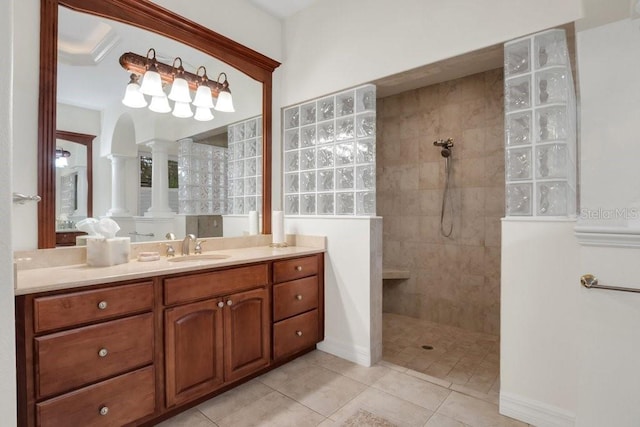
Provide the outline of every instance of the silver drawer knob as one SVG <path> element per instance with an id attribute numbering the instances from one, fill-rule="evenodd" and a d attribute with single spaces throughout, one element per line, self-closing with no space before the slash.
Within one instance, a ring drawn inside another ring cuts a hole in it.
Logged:
<path id="1" fill-rule="evenodd" d="M 303 335 L 303 332 L 301 331 L 296 331 L 296 335 L 299 336 L 299 337 Z"/>
<path id="2" fill-rule="evenodd" d="M 98 353 L 99 357 L 106 357 L 108 353 L 108 350 L 105 348 L 101 348 Z"/>
<path id="3" fill-rule="evenodd" d="M 295 296 L 296 300 L 301 301 L 303 298 L 303 296 L 299 294 Z"/>
<path id="4" fill-rule="evenodd" d="M 108 407 L 104 406 L 102 406 L 99 410 L 100 415 L 104 416 L 108 414 L 109 410 Z"/>
<path id="5" fill-rule="evenodd" d="M 228 306 L 231 306 L 233 304 L 232 300 L 228 300 L 227 303 Z"/>
<path id="6" fill-rule="evenodd" d="M 298 271 L 302 271 L 302 266 L 296 266 L 295 270 L 296 269 Z"/>
<path id="7" fill-rule="evenodd" d="M 103 310 L 107 308 L 107 302 L 105 301 L 100 301 L 97 305 L 100 310 Z"/>
<path id="8" fill-rule="evenodd" d="M 219 308 L 223 308 L 225 304 L 224 303 L 223 301 L 219 301 L 217 304 L 217 305 Z"/>

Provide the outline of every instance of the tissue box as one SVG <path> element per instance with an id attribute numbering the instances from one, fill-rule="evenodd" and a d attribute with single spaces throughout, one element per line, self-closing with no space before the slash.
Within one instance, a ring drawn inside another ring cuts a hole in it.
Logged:
<path id="1" fill-rule="evenodd" d="M 129 262 L 130 248 L 130 237 L 100 238 L 92 238 L 88 237 L 86 241 L 87 251 L 87 265 L 94 267 L 103 267 L 121 264 Z"/>

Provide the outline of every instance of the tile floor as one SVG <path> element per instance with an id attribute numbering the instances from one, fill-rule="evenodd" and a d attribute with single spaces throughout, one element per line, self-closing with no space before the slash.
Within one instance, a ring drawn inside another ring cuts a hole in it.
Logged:
<path id="1" fill-rule="evenodd" d="M 497 352 L 497 338 L 487 339 L 482 334 L 462 335 L 464 339 L 456 344 L 448 327 L 439 330 L 432 324 L 427 324 L 424 332 L 414 319 L 385 314 L 385 345 L 402 344 L 413 336 L 409 331 L 418 330 L 427 336 L 436 350 L 448 342 L 447 351 L 433 361 L 442 365 L 451 364 L 450 369 L 439 378 L 384 360 L 369 369 L 317 350 L 227 392 L 160 424 L 164 427 L 221 427 L 264 426 L 291 427 L 315 426 L 438 427 L 452 427 L 524 426 L 528 425 L 498 414 L 496 392 L 497 358 L 491 355 Z M 473 355 L 480 352 L 480 348 L 484 352 L 481 362 L 476 363 L 477 371 L 470 371 L 466 362 Z M 487 387 L 489 375 L 482 374 L 484 366 L 490 366 L 486 371 L 495 374 L 492 383 Z M 395 352 L 390 358 L 407 353 L 410 344 Z M 460 384 L 464 376 L 456 372 L 471 372 L 464 384 Z M 467 352 L 458 356 L 459 348 L 469 348 Z M 403 324 L 411 324 L 404 330 Z M 394 333 L 399 336 L 391 340 Z"/>
<path id="2" fill-rule="evenodd" d="M 484 398 L 497 403 L 499 390 L 499 336 L 469 331 L 459 328 L 390 313 L 383 313 L 383 360 L 443 380 L 455 390 L 482 393 Z M 434 348 L 427 350 L 422 348 L 423 344 Z"/>

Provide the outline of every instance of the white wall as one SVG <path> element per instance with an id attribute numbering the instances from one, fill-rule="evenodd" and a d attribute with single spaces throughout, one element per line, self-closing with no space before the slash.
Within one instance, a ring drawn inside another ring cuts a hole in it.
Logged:
<path id="1" fill-rule="evenodd" d="M 640 351 L 640 294 L 597 290 L 580 289 L 577 299 L 580 308 L 577 315 L 580 320 L 578 359 L 579 374 L 578 385 L 578 401 L 576 425 L 590 427 L 610 426 L 623 427 L 636 427 L 640 425 L 640 368 L 638 362 Z M 580 251 L 580 274 L 592 273 L 598 277 L 603 285 L 612 285 L 634 287 L 640 289 L 640 249 L 620 248 L 582 247 Z"/>
<path id="2" fill-rule="evenodd" d="M 111 165 L 109 160 L 100 156 L 101 148 L 103 144 L 101 143 L 102 125 L 102 114 L 98 111 L 59 103 L 57 106 L 57 129 L 62 130 L 83 133 L 92 135 L 96 135 L 92 147 L 93 185 L 94 189 L 93 194 L 93 216 L 97 217 L 105 214 L 111 203 Z"/>
<path id="3" fill-rule="evenodd" d="M 640 170 L 638 163 L 640 152 L 638 121 L 640 114 L 640 82 L 638 71 L 640 67 L 640 20 L 632 21 L 627 19 L 577 33 L 578 70 L 580 85 L 582 125 L 581 132 L 581 207 L 592 210 L 630 207 L 633 203 L 640 208 Z"/>
<path id="4" fill-rule="evenodd" d="M 325 340 L 317 346 L 322 350 L 362 365 L 369 366 L 381 357 L 382 330 L 379 321 L 382 311 L 382 270 L 381 263 L 371 261 L 382 258 L 382 218 L 319 218 L 285 217 L 285 234 L 323 235 L 327 237 L 327 252 L 325 258 Z"/>
<path id="5" fill-rule="evenodd" d="M 553 425 L 544 423 L 540 413 L 531 414 L 526 408 L 549 413 L 555 419 L 565 419 L 567 425 L 572 425 L 577 403 L 578 340 L 579 252 L 579 248 L 573 232 L 575 221 L 533 221 L 504 219 L 502 225 L 501 328 L 501 412 L 538 426 Z"/>
<path id="6" fill-rule="evenodd" d="M 282 105 L 289 105 L 475 50 L 575 20 L 581 16 L 581 0 L 482 0 L 462 0 L 452 1 L 430 0 L 398 0 L 391 2 L 384 0 L 325 0 L 317 2 L 285 21 L 284 44 L 283 86 Z"/>
<path id="7" fill-rule="evenodd" d="M 13 99 L 14 133 L 19 136 L 16 141 L 12 162 L 22 167 L 13 169 L 11 190 L 29 194 L 37 194 L 37 126 L 39 55 L 39 32 L 33 30 L 39 28 L 40 0 L 23 0 L 15 3 L 14 25 L 15 37 L 11 46 L 17 54 L 10 56 L 13 66 L 21 72 L 15 74 L 13 86 L 21 95 Z M 282 60 L 281 21 L 254 7 L 246 0 L 192 0 L 188 2 L 177 0 L 157 0 L 158 4 L 208 27 L 217 32 L 256 50 L 276 60 Z M 21 206 L 14 206 L 13 243 L 13 250 L 33 249 L 37 246 L 37 208 L 33 203 Z M 279 105 L 274 105 L 274 123 L 279 124 Z M 97 203 L 96 214 L 100 214 L 104 207 L 103 203 Z M 10 38 L 5 38 L 2 43 L 10 43 Z M 110 168 L 108 161 L 101 166 Z M 110 187 L 109 178 L 103 182 Z"/>
<path id="8" fill-rule="evenodd" d="M 602 284 L 640 288 L 640 249 L 630 247 L 580 246 L 570 223 L 504 221 L 503 226 L 502 303 L 501 412 L 540 426 L 557 425 L 636 427 L 640 424 L 640 369 L 637 356 L 640 352 L 640 295 L 636 294 L 580 288 L 580 275 L 588 273 L 596 275 Z M 640 157 L 637 122 L 640 111 L 640 83 L 637 70 L 640 66 L 640 21 L 622 20 L 579 31 L 577 35 L 577 67 L 580 90 L 580 133 L 581 206 L 596 216 L 578 220 L 584 228 L 595 221 L 600 225 L 618 227 L 619 232 L 631 231 L 622 215 L 598 218 L 598 213 L 608 209 L 638 207 L 640 200 L 640 172 L 636 162 Z"/>
<path id="9" fill-rule="evenodd" d="M 13 80 L 16 73 L 11 63 L 12 53 L 12 42 L 14 35 L 14 0 L 9 0 L 3 4 L 3 11 L 0 15 L 0 72 L 4 76 L 0 81 L 0 150 L 7 155 L 0 156 L 0 182 L 6 183 L 0 187 L 0 215 L 3 225 L 0 229 L 0 284 L 0 358 L 0 409 L 0 418 L 3 424 L 8 426 L 16 425 L 15 353 L 13 280 L 14 276 L 12 258 L 12 240 L 11 225 L 13 220 L 11 196 L 12 188 L 10 184 L 12 179 L 12 161 L 13 141 L 19 141 L 14 133 L 12 105 L 13 101 Z"/>

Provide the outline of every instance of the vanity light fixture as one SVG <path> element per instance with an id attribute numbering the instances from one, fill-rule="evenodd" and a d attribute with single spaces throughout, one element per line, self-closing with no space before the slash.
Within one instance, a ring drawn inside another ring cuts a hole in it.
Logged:
<path id="1" fill-rule="evenodd" d="M 162 79 L 158 71 L 155 51 L 152 47 L 147 53 L 145 64 L 145 72 L 144 72 L 140 89 L 143 94 L 153 96 L 160 96 L 164 95 L 162 87 Z M 153 56 L 149 57 L 151 53 Z"/>
<path id="2" fill-rule="evenodd" d="M 134 108 L 140 108 L 147 105 L 143 95 L 153 96 L 148 108 L 154 112 L 165 113 L 171 110 L 168 100 L 174 101 L 173 115 L 182 118 L 192 117 L 200 121 L 208 121 L 214 118 L 211 108 L 224 112 L 235 112 L 226 73 L 222 72 L 215 81 L 209 80 L 204 66 L 199 66 L 195 74 L 185 71 L 180 57 L 176 58 L 171 66 L 157 61 L 155 49 L 151 48 L 147 53 L 146 57 L 129 52 L 122 55 L 119 62 L 124 69 L 129 71 L 132 75 L 123 100 L 124 105 Z M 162 88 L 162 83 L 171 84 L 171 88 L 168 98 Z M 192 102 L 190 91 L 195 91 L 195 96 Z M 196 107 L 195 116 L 191 107 L 191 103 Z M 139 77 L 142 76 L 142 84 L 138 86 Z M 214 107 L 213 97 L 217 99 Z"/>
<path id="3" fill-rule="evenodd" d="M 140 90 L 140 86 L 138 82 L 139 78 L 140 77 L 132 73 L 130 76 L 130 81 L 126 88 L 125 96 L 122 101 L 123 105 L 133 108 L 142 108 L 147 106 L 147 102 L 144 96 Z"/>
<path id="4" fill-rule="evenodd" d="M 55 153 L 55 164 L 56 168 L 63 168 L 68 166 L 68 158 L 72 154 L 67 150 L 62 149 L 64 148 L 57 147 Z"/>

